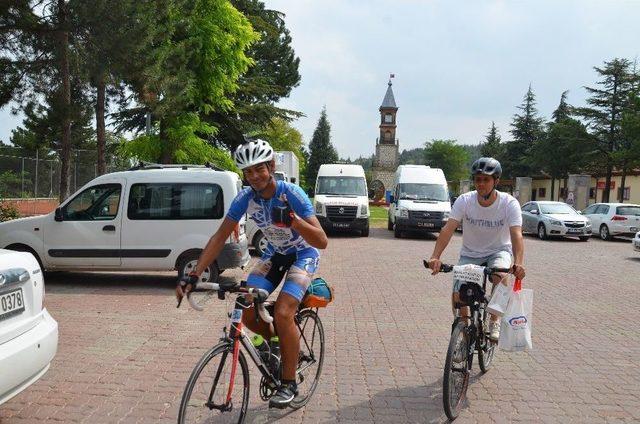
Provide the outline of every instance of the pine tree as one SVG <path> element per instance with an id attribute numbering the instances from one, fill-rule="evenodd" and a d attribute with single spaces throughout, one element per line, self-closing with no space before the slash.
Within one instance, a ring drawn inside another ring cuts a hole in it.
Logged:
<path id="1" fill-rule="evenodd" d="M 603 64 L 603 68 L 593 67 L 601 78 L 598 82 L 601 88 L 584 87 L 591 96 L 587 100 L 587 104 L 591 106 L 578 109 L 578 113 L 584 117 L 589 123 L 590 128 L 597 139 L 600 156 L 604 165 L 605 179 L 605 188 L 603 194 L 603 202 L 609 202 L 612 172 L 616 164 L 616 153 L 620 150 L 623 140 L 621 126 L 624 112 L 628 108 L 636 77 L 630 70 L 631 62 L 625 59 L 617 58 Z M 624 164 L 619 164 L 623 168 Z"/>
<path id="2" fill-rule="evenodd" d="M 487 135 L 485 137 L 485 141 L 481 147 L 481 153 L 483 157 L 492 157 L 501 160 L 504 153 L 504 146 L 501 142 L 501 138 L 495 125 L 495 122 L 492 121 L 492 124 Z"/>
<path id="3" fill-rule="evenodd" d="M 512 178 L 519 176 L 530 176 L 533 170 L 530 163 L 529 156 L 531 150 L 543 133 L 543 126 L 544 120 L 538 116 L 538 112 L 535 106 L 535 96 L 530 85 L 521 105 L 516 108 L 521 109 L 521 114 L 515 114 L 511 125 L 512 129 L 510 132 L 514 139 L 506 144 L 504 174 Z"/>
<path id="4" fill-rule="evenodd" d="M 318 171 L 322 164 L 335 163 L 338 159 L 338 154 L 331 142 L 330 129 L 330 124 L 327 118 L 326 106 L 322 111 L 315 130 L 313 134 L 312 139 L 309 145 L 309 158 L 306 176 L 308 184 L 315 184 Z"/>
<path id="5" fill-rule="evenodd" d="M 561 97 L 560 102 L 556 110 L 552 113 L 552 117 L 554 122 L 558 123 L 565 119 L 569 118 L 572 113 L 572 109 L 570 105 L 566 101 L 568 90 L 567 90 L 562 93 Z"/>

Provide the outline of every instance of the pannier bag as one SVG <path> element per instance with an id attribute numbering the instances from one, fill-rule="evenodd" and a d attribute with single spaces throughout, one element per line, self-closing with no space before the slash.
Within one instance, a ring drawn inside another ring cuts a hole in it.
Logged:
<path id="1" fill-rule="evenodd" d="M 314 278 L 311 282 L 302 301 L 302 306 L 310 308 L 315 308 L 326 307 L 334 298 L 333 290 L 323 278 Z"/>

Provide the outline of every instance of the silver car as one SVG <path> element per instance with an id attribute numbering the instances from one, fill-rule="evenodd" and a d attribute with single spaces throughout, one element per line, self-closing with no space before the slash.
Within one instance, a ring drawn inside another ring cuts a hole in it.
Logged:
<path id="1" fill-rule="evenodd" d="M 530 233 L 537 234 L 540 239 L 544 240 L 550 237 L 556 237 L 571 236 L 578 237 L 582 241 L 588 241 L 592 232 L 592 228 L 589 220 L 569 205 L 563 202 L 549 201 L 531 201 L 522 206 L 522 216 L 523 222 L 522 227 L 523 233 Z"/>

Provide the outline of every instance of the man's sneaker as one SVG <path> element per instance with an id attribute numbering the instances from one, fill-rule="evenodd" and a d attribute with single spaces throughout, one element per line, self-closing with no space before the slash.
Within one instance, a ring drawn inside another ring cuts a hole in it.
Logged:
<path id="1" fill-rule="evenodd" d="M 286 384 L 283 384 L 271 398 L 269 402 L 269 407 L 283 409 L 289 406 L 289 405 L 298 393 L 297 389 L 297 385 L 294 383 L 290 383 Z"/>
<path id="2" fill-rule="evenodd" d="M 497 342 L 499 338 L 500 332 L 500 322 L 501 321 L 498 320 L 494 321 L 490 321 L 489 326 L 489 337 L 492 341 Z"/>

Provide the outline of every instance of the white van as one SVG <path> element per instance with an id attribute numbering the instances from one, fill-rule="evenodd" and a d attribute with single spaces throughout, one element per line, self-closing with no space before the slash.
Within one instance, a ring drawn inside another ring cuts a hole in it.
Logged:
<path id="1" fill-rule="evenodd" d="M 451 206 L 446 178 L 442 170 L 423 165 L 400 165 L 396 171 L 388 216 L 388 229 L 393 230 L 396 238 L 400 237 L 403 231 L 437 232 L 445 225 L 448 220 L 451 210 Z"/>
<path id="2" fill-rule="evenodd" d="M 364 170 L 360 165 L 346 164 L 322 164 L 319 169 L 315 186 L 314 203 L 317 218 L 325 230 L 357 230 L 366 238 L 369 234 L 369 223 L 368 190 Z"/>
<path id="3" fill-rule="evenodd" d="M 47 215 L 13 220 L 0 224 L 0 248 L 31 252 L 38 260 L 43 270 L 159 271 L 177 269 L 181 275 L 193 270 L 202 249 L 220 225 L 234 198 L 242 188 L 241 181 L 236 173 L 191 165 L 146 165 L 128 171 L 105 174 L 94 179 L 65 201 L 53 212 Z M 215 280 L 221 270 L 244 266 L 250 260 L 243 220 L 226 243 L 220 256 L 203 274 L 203 280 Z"/>

